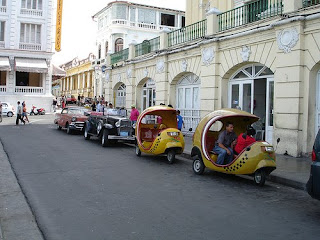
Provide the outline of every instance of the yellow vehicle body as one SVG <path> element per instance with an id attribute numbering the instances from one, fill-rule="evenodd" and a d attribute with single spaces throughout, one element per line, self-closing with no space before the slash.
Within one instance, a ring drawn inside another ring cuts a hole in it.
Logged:
<path id="1" fill-rule="evenodd" d="M 137 120 L 135 132 L 137 141 L 136 152 L 138 156 L 142 153 L 151 154 L 153 155 L 168 154 L 168 158 L 171 157 L 174 161 L 174 156 L 183 152 L 185 144 L 183 134 L 177 128 L 177 123 L 176 110 L 172 108 L 163 106 L 155 106 L 145 109 L 139 116 Z M 161 118 L 161 122 L 156 120 Z M 172 159 L 168 159 L 169 163 Z"/>
<path id="2" fill-rule="evenodd" d="M 231 121 L 234 125 L 234 131 L 238 136 L 246 131 L 246 127 L 259 120 L 258 116 L 236 109 L 222 109 L 213 112 L 205 116 L 198 125 L 194 134 L 193 141 L 193 147 L 191 155 L 199 159 L 198 164 L 202 161 L 205 167 L 212 170 L 228 174 L 241 175 L 254 175 L 258 172 L 264 171 L 263 175 L 267 175 L 271 172 L 276 169 L 276 157 L 272 145 L 264 141 L 258 141 L 247 147 L 230 163 L 226 165 L 220 165 L 216 164 L 218 155 L 212 152 L 211 152 L 220 133 L 225 130 L 225 124 Z M 194 171 L 197 173 L 196 169 L 194 164 Z M 214 129 L 218 125 L 219 125 L 218 129 Z M 199 164 L 198 167 L 202 167 Z"/>

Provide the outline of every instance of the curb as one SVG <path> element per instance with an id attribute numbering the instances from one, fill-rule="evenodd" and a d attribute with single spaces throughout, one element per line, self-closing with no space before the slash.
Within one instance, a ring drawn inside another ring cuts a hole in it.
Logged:
<path id="1" fill-rule="evenodd" d="M 279 176 L 276 174 L 272 173 L 267 177 L 267 181 L 280 184 L 286 186 L 301 190 L 306 190 L 306 183 L 297 181 Z M 183 152 L 180 156 L 185 159 L 189 160 L 193 160 L 191 157 L 191 153 Z"/>

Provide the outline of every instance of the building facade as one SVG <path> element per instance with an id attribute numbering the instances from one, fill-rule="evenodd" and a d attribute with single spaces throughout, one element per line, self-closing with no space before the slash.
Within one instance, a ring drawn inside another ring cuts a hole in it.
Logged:
<path id="1" fill-rule="evenodd" d="M 15 105 L 17 101 L 26 101 L 27 106 L 36 105 L 34 106 L 43 107 L 50 112 L 52 102 L 51 87 L 51 71 L 52 43 L 52 0 L 0 0 L 0 73 L 1 77 L 0 86 L 0 100 L 8 102 Z"/>
<path id="2" fill-rule="evenodd" d="M 106 60 L 104 73 L 98 68 L 102 66 L 94 62 L 95 70 L 103 76 L 100 80 L 103 85 L 106 99 L 116 99 L 125 88 L 125 102 L 128 109 L 133 102 L 140 111 L 150 106 L 162 103 L 171 104 L 180 111 L 185 120 L 186 128 L 195 128 L 201 118 L 211 111 L 222 108 L 238 108 L 258 115 L 261 120 L 254 125 L 262 138 L 275 145 L 277 138 L 282 138 L 276 152 L 297 156 L 311 152 L 312 144 L 320 124 L 320 2 L 299 0 L 264 0 L 260 1 L 237 1 L 238 7 L 221 13 L 216 9 L 207 9 L 206 18 L 183 28 L 178 32 L 160 32 L 159 50 L 136 56 L 135 45 L 129 45 L 127 61 L 119 57 L 115 64 L 110 57 Z M 202 11 L 202 6 L 198 0 L 198 10 Z"/>
<path id="3" fill-rule="evenodd" d="M 95 78 L 94 77 L 94 70 L 92 67 L 91 62 L 95 60 L 95 56 L 93 54 L 89 54 L 89 55 L 86 59 L 80 60 L 77 58 L 75 58 L 71 61 L 64 64 L 60 66 L 67 74 L 59 80 L 59 85 L 60 91 L 59 89 L 60 96 L 65 96 L 69 97 L 72 96 L 76 97 L 81 96 L 93 98 L 95 96 L 94 93 Z"/>

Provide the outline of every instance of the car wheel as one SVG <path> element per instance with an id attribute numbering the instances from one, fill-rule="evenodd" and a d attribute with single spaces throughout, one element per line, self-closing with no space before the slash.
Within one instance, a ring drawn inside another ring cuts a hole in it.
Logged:
<path id="1" fill-rule="evenodd" d="M 103 147 L 104 147 L 108 146 L 109 142 L 108 137 L 108 130 L 106 129 L 101 130 L 103 131 L 102 134 L 101 139 L 101 143 Z"/>
<path id="2" fill-rule="evenodd" d="M 8 112 L 7 115 L 7 117 L 13 117 L 13 112 Z"/>
<path id="3" fill-rule="evenodd" d="M 139 157 L 141 156 L 141 151 L 138 145 L 137 146 L 136 144 L 135 149 L 136 156 L 140 156 Z"/>
<path id="4" fill-rule="evenodd" d="M 85 128 L 84 132 L 84 136 L 85 140 L 89 140 L 90 138 L 90 136 L 88 132 L 88 125 L 86 125 Z"/>
<path id="5" fill-rule="evenodd" d="M 171 164 L 175 161 L 175 157 L 176 153 L 175 150 L 169 150 L 167 154 L 167 159 L 169 163 L 170 164 Z"/>
<path id="6" fill-rule="evenodd" d="M 194 173 L 198 175 L 202 175 L 204 173 L 205 167 L 204 163 L 203 162 L 201 157 L 197 155 L 194 158 L 193 165 L 193 169 Z"/>
<path id="7" fill-rule="evenodd" d="M 262 169 L 258 169 L 254 174 L 254 180 L 255 184 L 259 186 L 263 186 L 265 183 L 266 178 L 266 174 L 264 170 Z"/>
<path id="8" fill-rule="evenodd" d="M 66 127 L 67 129 L 67 134 L 72 134 L 72 129 L 71 129 L 69 124 L 67 123 Z"/>
<path id="9" fill-rule="evenodd" d="M 59 130 L 61 130 L 61 126 L 57 123 L 56 125 L 56 129 Z"/>

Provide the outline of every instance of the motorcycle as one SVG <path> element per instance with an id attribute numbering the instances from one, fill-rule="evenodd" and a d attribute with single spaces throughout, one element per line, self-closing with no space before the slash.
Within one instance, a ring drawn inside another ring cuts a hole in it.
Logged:
<path id="1" fill-rule="evenodd" d="M 33 105 L 30 113 L 31 117 L 33 115 L 45 115 L 45 109 L 43 108 L 37 108 L 34 106 Z"/>

